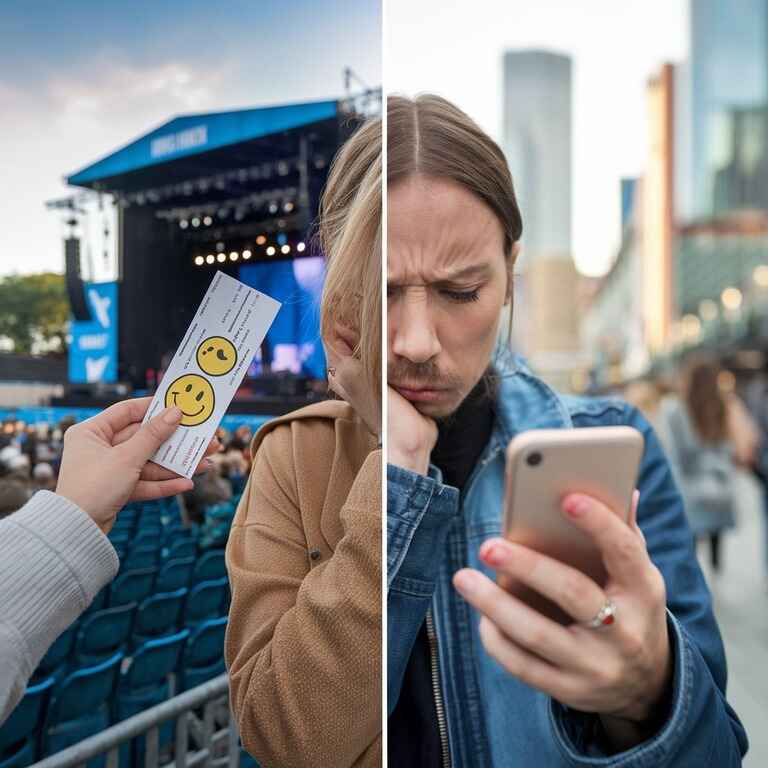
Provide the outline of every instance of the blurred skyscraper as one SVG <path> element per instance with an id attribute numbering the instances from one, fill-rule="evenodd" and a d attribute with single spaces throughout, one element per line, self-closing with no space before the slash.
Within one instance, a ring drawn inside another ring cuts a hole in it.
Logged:
<path id="1" fill-rule="evenodd" d="M 683 209 L 677 213 L 684 218 L 705 216 L 713 212 L 713 177 L 729 144 L 728 129 L 725 113 L 734 108 L 754 107 L 768 101 L 768 0 L 690 0 L 690 67 L 691 183 L 690 211 L 682 199 Z"/>
<path id="2" fill-rule="evenodd" d="M 568 387 L 568 374 L 574 367 L 579 341 L 576 295 L 577 275 L 572 257 L 571 222 L 571 156 L 572 132 L 571 103 L 572 81 L 570 57 L 546 51 L 506 51 L 503 62 L 503 147 L 510 166 L 523 217 L 522 254 L 517 266 L 519 277 L 516 293 L 515 322 L 516 343 L 539 373 L 556 385 Z"/>

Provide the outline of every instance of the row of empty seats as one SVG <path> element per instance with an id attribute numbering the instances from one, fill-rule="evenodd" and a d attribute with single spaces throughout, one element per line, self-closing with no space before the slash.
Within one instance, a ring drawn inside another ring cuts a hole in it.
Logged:
<path id="1" fill-rule="evenodd" d="M 29 686 L 24 698 L 0 730 L 0 768 L 22 768 L 46 755 L 57 752 L 166 699 L 170 696 L 196 686 L 224 672 L 223 647 L 227 616 L 222 616 L 166 636 L 146 641 L 132 651 L 129 658 L 124 651 L 119 651 L 97 663 L 82 667 L 74 666 L 61 677 L 51 675 Z M 120 754 L 120 766 L 142 765 L 143 736 L 123 745 Z M 169 744 L 173 737 L 173 722 L 161 728 L 161 744 Z M 88 768 L 103 768 L 104 757 L 89 761 Z"/>
<path id="2" fill-rule="evenodd" d="M 200 551 L 198 527 L 184 527 L 176 499 L 127 505 L 120 513 L 109 537 L 120 558 L 119 575 L 96 596 L 88 610 L 53 643 L 35 672 L 22 701 L 0 729 L 0 768 L 21 768 L 99 732 L 105 728 L 224 672 L 223 647 L 230 597 L 223 548 Z M 123 745 L 120 751 L 120 766 L 143 766 L 144 738 L 136 738 Z M 237 499 L 210 509 L 214 521 L 222 521 L 226 528 L 222 547 L 237 504 Z M 173 743 L 174 723 L 161 727 L 161 745 Z M 88 768 L 104 768 L 104 758 L 90 761 Z"/>

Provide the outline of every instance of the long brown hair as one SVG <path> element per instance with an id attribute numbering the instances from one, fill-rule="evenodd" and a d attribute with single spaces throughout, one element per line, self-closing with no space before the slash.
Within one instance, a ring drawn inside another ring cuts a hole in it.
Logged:
<path id="1" fill-rule="evenodd" d="M 398 95 L 387 96 L 387 177 L 389 186 L 411 175 L 417 174 L 454 181 L 473 193 L 489 206 L 500 222 L 504 233 L 504 253 L 509 262 L 513 259 L 512 245 L 520 239 L 522 232 L 522 220 L 506 158 L 498 145 L 465 113 L 446 99 L 432 94 L 420 94 L 414 99 Z"/>
<path id="2" fill-rule="evenodd" d="M 718 384 L 720 368 L 714 361 L 704 358 L 693 358 L 685 367 L 683 377 L 683 396 L 690 418 L 699 437 L 704 443 L 716 443 L 725 440 L 727 435 L 727 418 L 725 401 Z"/>

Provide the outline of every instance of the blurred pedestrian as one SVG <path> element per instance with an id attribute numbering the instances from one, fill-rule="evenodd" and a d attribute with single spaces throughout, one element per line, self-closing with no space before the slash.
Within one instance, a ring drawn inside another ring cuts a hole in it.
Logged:
<path id="1" fill-rule="evenodd" d="M 722 566 L 721 545 L 723 532 L 735 526 L 735 491 L 733 481 L 734 468 L 749 465 L 755 446 L 755 432 L 748 414 L 731 383 L 732 375 L 722 371 L 717 362 L 704 358 L 694 358 L 685 367 L 681 376 L 680 394 L 663 399 L 661 411 L 663 426 L 660 432 L 666 440 L 670 460 L 683 496 L 690 525 L 696 540 L 709 540 L 710 560 L 714 572 L 719 572 Z"/>
<path id="2" fill-rule="evenodd" d="M 756 425 L 758 432 L 758 444 L 756 449 L 752 466 L 753 473 L 761 486 L 764 517 L 764 556 L 766 584 L 768 585 L 768 364 L 766 370 L 754 377 L 747 387 L 745 393 L 745 403 Z"/>

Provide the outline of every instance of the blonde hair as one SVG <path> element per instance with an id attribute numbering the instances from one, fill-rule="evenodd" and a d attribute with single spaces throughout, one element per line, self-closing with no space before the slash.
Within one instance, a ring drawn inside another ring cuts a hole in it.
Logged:
<path id="1" fill-rule="evenodd" d="M 341 148 L 333 161 L 319 207 L 319 242 L 328 262 L 320 309 L 320 329 L 325 344 L 332 338 L 334 324 L 338 322 L 354 329 L 360 337 L 353 354 L 360 360 L 368 388 L 381 397 L 381 284 L 382 127 L 380 118 L 367 120 Z"/>

